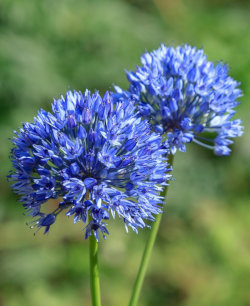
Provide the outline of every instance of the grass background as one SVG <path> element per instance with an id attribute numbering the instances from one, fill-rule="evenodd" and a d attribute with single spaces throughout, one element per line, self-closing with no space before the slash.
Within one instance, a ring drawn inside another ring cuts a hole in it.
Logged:
<path id="1" fill-rule="evenodd" d="M 231 67 L 230 74 L 242 83 L 241 87 L 244 93 L 236 115 L 244 121 L 245 135 L 235 141 L 231 156 L 219 158 L 211 152 L 190 143 L 186 154 L 178 153 L 175 160 L 174 175 L 176 180 L 171 183 L 168 202 L 141 297 L 139 306 L 161 305 L 176 306 L 250 306 L 250 191 L 249 187 L 250 175 L 249 155 L 250 151 L 249 131 L 250 125 L 250 5 L 249 1 L 223 0 L 154 0 L 95 0 L 91 1 L 19 0 L 0 0 L 0 7 L 0 187 L 0 306 L 48 306 L 91 305 L 89 286 L 88 244 L 84 239 L 81 224 L 74 225 L 72 220 L 61 215 L 47 237 L 40 232 L 36 237 L 25 224 L 28 220 L 5 178 L 11 166 L 8 157 L 10 149 L 9 139 L 22 122 L 31 121 L 39 108 L 49 109 L 53 99 L 65 93 L 68 88 L 80 90 L 97 88 L 102 93 L 114 83 L 126 89 L 127 83 L 123 69 L 134 69 L 142 53 L 157 48 L 161 42 L 172 45 L 187 43 L 204 48 L 209 60 L 226 62 Z M 100 243 L 101 284 L 103 305 L 116 306 L 127 305 L 148 230 L 140 231 L 139 235 L 132 233 L 126 234 L 121 221 L 110 221 L 108 241 Z"/>

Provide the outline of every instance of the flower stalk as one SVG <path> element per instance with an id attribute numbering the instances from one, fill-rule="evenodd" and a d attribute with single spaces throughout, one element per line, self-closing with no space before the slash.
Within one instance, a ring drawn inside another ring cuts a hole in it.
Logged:
<path id="1" fill-rule="evenodd" d="M 155 218 L 155 222 L 152 223 L 151 231 L 150 231 L 148 239 L 145 246 L 140 265 L 136 279 L 134 285 L 132 292 L 131 298 L 129 304 L 129 306 L 135 306 L 137 305 L 140 294 L 146 273 L 149 263 L 154 244 L 155 242 L 163 214 L 158 214 Z M 162 192 L 161 196 L 165 197 L 164 198 L 164 204 L 166 201 L 168 189 L 168 185 L 166 185 Z M 168 160 L 169 166 L 172 166 L 173 164 L 174 155 L 170 154 Z"/>
<path id="2" fill-rule="evenodd" d="M 90 283 L 91 289 L 92 305 L 95 306 L 101 306 L 101 297 L 100 290 L 99 277 L 98 258 L 98 243 L 93 233 L 91 234 L 89 238 L 89 249 L 90 269 Z"/>

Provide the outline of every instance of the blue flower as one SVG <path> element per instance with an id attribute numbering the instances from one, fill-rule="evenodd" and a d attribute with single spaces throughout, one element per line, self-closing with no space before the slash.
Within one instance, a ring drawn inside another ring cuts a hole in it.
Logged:
<path id="1" fill-rule="evenodd" d="M 43 213 L 38 213 L 35 215 L 39 218 L 38 219 L 31 222 L 31 224 L 33 223 L 36 225 L 32 225 L 31 228 L 38 227 L 37 232 L 40 228 L 45 227 L 44 234 L 48 234 L 50 227 L 56 220 L 56 218 L 55 214 L 47 214 L 47 215 Z"/>
<path id="2" fill-rule="evenodd" d="M 126 228 L 130 227 L 135 231 L 146 226 L 146 220 L 154 220 L 154 215 L 160 213 L 162 199 L 159 194 L 163 186 L 170 176 L 167 162 L 164 157 L 166 153 L 162 146 L 160 135 L 151 132 L 149 124 L 138 117 L 130 99 L 122 99 L 114 106 L 112 93 L 106 92 L 103 98 L 96 92 L 92 95 L 87 89 L 84 95 L 80 92 L 67 92 L 66 96 L 52 102 L 52 114 L 43 110 L 39 111 L 33 123 L 25 123 L 13 140 L 14 146 L 12 150 L 11 157 L 14 169 L 8 178 L 15 182 L 12 186 L 15 192 L 21 196 L 21 202 L 30 216 L 37 219 L 31 223 L 39 229 L 43 227 L 47 233 L 59 213 L 66 210 L 66 216 L 74 216 L 74 222 L 81 221 L 86 224 L 85 229 L 85 237 L 94 234 L 98 241 L 100 232 L 105 238 L 108 233 L 106 225 L 111 213 L 112 217 L 116 215 L 123 220 Z M 49 214 L 41 212 L 44 203 L 51 199 L 61 198 L 59 206 Z"/>
<path id="3" fill-rule="evenodd" d="M 150 53 L 145 53 L 141 58 L 142 66 L 137 67 L 136 71 L 127 72 L 127 77 L 130 83 L 129 91 L 124 91 L 118 87 L 115 87 L 117 92 L 116 97 L 117 101 L 121 97 L 129 97 L 137 101 L 138 109 L 142 117 L 148 119 L 151 123 L 155 131 L 165 135 L 166 139 L 166 145 L 173 155 L 177 150 L 186 151 L 186 144 L 192 141 L 203 146 L 214 150 L 215 154 L 220 155 L 228 155 L 231 151 L 228 146 L 232 143 L 232 138 L 242 135 L 241 119 L 232 119 L 235 113 L 234 109 L 238 104 L 237 100 L 241 95 L 238 82 L 228 76 L 228 68 L 221 63 L 215 65 L 208 60 L 202 49 L 198 50 L 196 48 L 186 45 L 175 48 L 162 45 L 160 48 Z"/>

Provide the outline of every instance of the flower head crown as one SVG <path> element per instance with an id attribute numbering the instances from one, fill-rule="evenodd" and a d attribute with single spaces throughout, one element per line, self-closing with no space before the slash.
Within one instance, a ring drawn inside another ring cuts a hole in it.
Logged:
<path id="1" fill-rule="evenodd" d="M 202 49 L 198 50 L 188 45 L 175 48 L 162 45 L 160 48 L 150 53 L 145 53 L 141 58 L 142 66 L 138 67 L 135 72 L 131 71 L 127 73 L 127 77 L 130 83 L 129 91 L 124 91 L 117 87 L 118 97 L 125 96 L 132 96 L 137 100 L 139 112 L 141 116 L 149 120 L 156 131 L 167 136 L 166 145 L 174 155 L 176 150 L 185 151 L 185 144 L 189 142 L 193 141 L 205 147 L 212 148 L 217 155 L 228 155 L 231 151 L 228 146 L 232 143 L 231 139 L 242 134 L 241 120 L 237 119 L 232 119 L 235 113 L 234 109 L 238 104 L 237 99 L 241 96 L 241 92 L 238 86 L 240 84 L 228 76 L 228 68 L 221 63 L 215 65 L 208 60 Z M 211 132 L 212 138 L 208 136 Z M 217 137 L 212 137 L 214 133 Z"/>
<path id="2" fill-rule="evenodd" d="M 34 123 L 25 123 L 12 141 L 15 146 L 12 150 L 12 161 L 14 170 L 9 177 L 14 183 L 13 188 L 21 197 L 21 201 L 30 215 L 36 218 L 34 222 L 38 229 L 44 226 L 46 234 L 61 211 L 66 210 L 66 216 L 74 215 L 74 222 L 82 220 L 86 224 L 85 231 L 86 238 L 93 233 L 98 241 L 100 231 L 104 237 L 108 233 L 106 222 L 110 215 L 117 215 L 124 220 L 125 227 L 131 227 L 134 231 L 145 226 L 145 220 L 154 220 L 153 214 L 161 213 L 161 198 L 159 194 L 165 181 L 169 176 L 164 158 L 164 151 L 161 147 L 161 137 L 151 132 L 148 123 L 135 116 L 133 104 L 129 100 L 123 99 L 113 107 L 113 93 L 106 92 L 103 98 L 96 92 L 92 95 L 87 89 L 84 95 L 80 92 L 67 92 L 66 97 L 55 101 L 52 105 L 53 114 L 42 110 L 38 114 L 34 119 Z M 49 214 L 45 214 L 41 210 L 43 205 L 48 199 L 62 198 L 58 208 Z"/>

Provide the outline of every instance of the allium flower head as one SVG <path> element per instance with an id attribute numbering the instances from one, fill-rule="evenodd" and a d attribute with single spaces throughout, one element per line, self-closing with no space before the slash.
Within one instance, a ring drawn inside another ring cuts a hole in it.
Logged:
<path id="1" fill-rule="evenodd" d="M 126 227 L 130 227 L 135 231 L 146 226 L 145 220 L 154 220 L 153 215 L 161 212 L 161 199 L 159 193 L 169 176 L 166 163 L 163 157 L 165 153 L 161 146 L 161 137 L 150 131 L 149 124 L 139 118 L 134 112 L 134 107 L 130 100 L 123 99 L 113 107 L 113 94 L 107 91 L 103 98 L 96 92 L 92 95 L 87 89 L 85 93 L 68 91 L 66 98 L 62 97 L 52 103 L 52 114 L 43 110 L 39 111 L 33 123 L 25 123 L 13 140 L 14 146 L 11 156 L 14 170 L 8 178 L 15 182 L 12 189 L 21 196 L 21 202 L 31 216 L 35 218 L 33 224 L 39 229 L 43 227 L 47 233 L 61 211 L 65 210 L 67 216 L 73 216 L 75 222 L 80 221 L 86 222 L 85 233 L 86 238 L 93 233 L 98 241 L 100 231 L 104 237 L 108 232 L 105 221 L 116 214 L 123 219 Z M 48 215 L 41 211 L 44 203 L 51 199 L 61 198 L 59 206 Z"/>
<path id="2" fill-rule="evenodd" d="M 127 77 L 130 83 L 129 91 L 124 91 L 117 87 L 118 97 L 123 96 L 132 96 L 138 103 L 138 108 L 140 113 L 143 118 L 148 118 L 156 131 L 167 136 L 166 144 L 174 155 L 176 150 L 185 151 L 185 144 L 193 141 L 205 147 L 212 148 L 217 155 L 228 155 L 231 151 L 228 146 L 232 143 L 231 138 L 242 135 L 241 119 L 232 119 L 235 113 L 234 107 L 238 105 L 237 99 L 241 96 L 241 92 L 238 86 L 240 84 L 228 76 L 228 67 L 220 63 L 216 65 L 208 60 L 202 49 L 197 50 L 196 48 L 186 45 L 175 48 L 162 45 L 160 48 L 150 53 L 145 53 L 141 58 L 142 66 L 137 67 L 136 71 L 127 72 Z M 212 133 L 209 137 L 207 133 Z"/>

